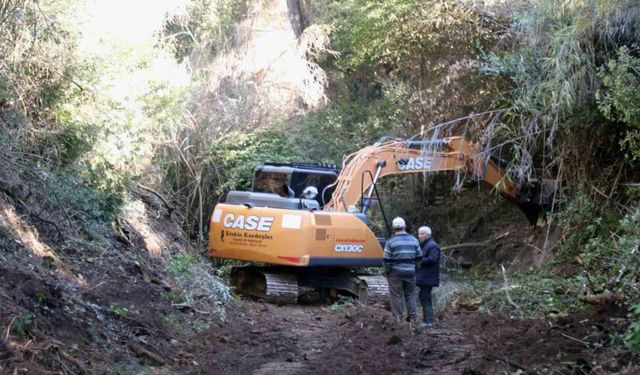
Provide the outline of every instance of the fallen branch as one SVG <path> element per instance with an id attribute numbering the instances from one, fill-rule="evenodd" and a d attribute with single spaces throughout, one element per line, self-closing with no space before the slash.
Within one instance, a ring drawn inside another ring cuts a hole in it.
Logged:
<path id="1" fill-rule="evenodd" d="M 166 198 L 156 191 L 144 185 L 138 183 L 138 187 L 143 190 L 144 190 L 153 194 L 161 200 L 168 212 L 168 214 L 170 217 L 173 211 L 174 211 L 174 207 L 170 204 Z"/>
<path id="2" fill-rule="evenodd" d="M 538 247 L 532 244 L 527 244 L 527 246 L 531 247 L 540 253 L 540 254 L 544 254 L 544 251 Z"/>
<path id="3" fill-rule="evenodd" d="M 595 186 L 591 185 L 592 190 L 593 190 L 600 195 L 606 199 L 607 199 L 607 204 L 610 198 L 609 196 L 597 188 Z M 631 212 L 631 209 L 628 207 L 618 202 L 615 202 L 617 206 L 626 212 Z"/>
<path id="4" fill-rule="evenodd" d="M 61 240 L 65 242 L 65 237 L 62 232 L 58 225 L 54 222 L 44 218 L 40 216 L 40 214 L 33 211 L 24 201 L 19 198 L 16 198 L 19 203 L 28 211 L 28 213 L 44 223 L 51 225 L 55 228 L 59 235 Z"/>
<path id="5" fill-rule="evenodd" d="M 567 335 L 563 333 L 561 333 L 561 335 L 569 339 L 580 343 L 588 347 L 591 347 L 591 344 L 583 340 L 578 339 L 571 336 Z"/>
<path id="6" fill-rule="evenodd" d="M 463 355 L 456 359 L 452 361 L 450 361 L 444 364 L 447 365 L 458 364 L 464 361 L 465 361 L 471 357 L 471 351 L 466 351 Z"/>
<path id="7" fill-rule="evenodd" d="M 491 353 L 487 353 L 486 356 L 492 359 L 497 360 L 504 363 L 508 366 L 510 366 L 523 371 L 528 374 L 532 375 L 536 375 L 538 373 L 537 372 L 516 362 L 514 362 Z"/>
<path id="8" fill-rule="evenodd" d="M 595 305 L 599 305 L 607 303 L 613 303 L 619 299 L 617 295 L 609 290 L 606 290 L 601 293 L 595 294 L 588 288 L 584 288 L 578 296 L 578 300 L 590 304 Z"/>
<path id="9" fill-rule="evenodd" d="M 502 234 L 488 240 L 477 242 L 472 242 L 462 243 L 446 246 L 441 247 L 441 250 L 451 250 L 459 248 L 470 247 L 482 247 L 490 245 L 491 243 L 508 235 L 511 232 L 507 232 Z"/>
<path id="10" fill-rule="evenodd" d="M 10 336 L 12 327 L 17 317 L 15 316 L 10 320 L 9 324 L 6 329 L 4 335 L 4 341 L 8 341 L 8 340 Z"/>
<path id="11" fill-rule="evenodd" d="M 132 342 L 130 343 L 129 344 L 129 348 L 139 356 L 141 357 L 145 357 L 151 360 L 158 365 L 163 365 L 165 364 L 165 360 L 163 358 L 156 354 L 151 352 L 140 345 L 136 343 Z"/>
<path id="12" fill-rule="evenodd" d="M 179 309 L 188 309 L 192 310 L 197 313 L 207 315 L 211 314 L 209 312 L 203 311 L 197 309 L 191 305 L 187 303 L 172 303 L 171 306 L 176 308 Z"/>
<path id="13" fill-rule="evenodd" d="M 134 246 L 130 238 L 124 231 L 123 227 L 123 223 L 129 225 L 129 227 L 131 227 L 127 221 L 118 217 L 116 217 L 116 218 L 112 223 L 112 227 L 115 233 L 116 239 L 126 244 L 127 246 L 132 247 Z"/>
<path id="14" fill-rule="evenodd" d="M 509 284 L 507 276 L 505 267 L 501 264 L 500 267 L 501 267 L 504 281 L 504 289 L 507 300 L 509 304 L 518 310 L 521 315 L 522 315 L 522 309 L 519 305 L 514 302 L 509 293 Z"/>
<path id="15" fill-rule="evenodd" d="M 106 281 L 103 281 L 99 283 L 82 291 L 82 293 L 86 293 L 97 288 L 98 288 L 106 283 Z"/>
<path id="16" fill-rule="evenodd" d="M 71 355 L 59 349 L 58 353 L 62 358 L 68 362 L 72 363 L 79 371 L 79 373 L 90 373 L 86 368 L 84 364 L 79 360 Z"/>

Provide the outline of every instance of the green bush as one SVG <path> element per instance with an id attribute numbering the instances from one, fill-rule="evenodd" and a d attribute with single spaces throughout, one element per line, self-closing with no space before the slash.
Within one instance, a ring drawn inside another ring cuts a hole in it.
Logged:
<path id="1" fill-rule="evenodd" d="M 625 135 L 620 141 L 620 146 L 626 153 L 626 159 L 630 164 L 640 160 L 640 58 L 633 56 L 638 54 L 638 46 L 631 50 L 624 45 L 617 52 L 616 58 L 610 60 L 602 71 L 603 89 L 598 96 L 600 110 L 608 120 L 621 123 L 625 129 Z"/>
<path id="2" fill-rule="evenodd" d="M 453 1 L 393 0 L 376 1 L 351 0 L 332 3 L 332 15 L 338 29 L 334 42 L 335 48 L 342 54 L 336 65 L 345 73 L 368 72 L 370 78 L 375 79 L 383 71 L 409 80 L 413 78 L 432 79 L 434 74 L 442 74 L 446 67 L 442 60 L 452 62 L 459 58 L 473 55 L 478 44 L 486 43 L 492 36 L 490 29 L 481 25 L 482 15 L 460 2 Z"/>
<path id="3" fill-rule="evenodd" d="M 574 264 L 579 266 L 587 280 L 590 287 L 594 288 L 596 293 L 608 289 L 626 297 L 627 302 L 640 298 L 638 291 L 638 281 L 634 279 L 634 270 L 640 267 L 640 260 L 637 255 L 640 242 L 640 208 L 632 207 L 628 213 L 621 217 L 617 211 L 597 204 L 594 200 L 585 194 L 577 194 L 555 217 L 566 232 L 563 241 L 557 246 L 558 258 L 556 262 L 560 265 Z"/>
<path id="4" fill-rule="evenodd" d="M 625 339 L 625 344 L 631 349 L 637 352 L 640 352 L 640 304 L 635 304 L 637 305 L 632 306 L 630 315 L 632 322 L 629 327 Z"/>
<path id="5" fill-rule="evenodd" d="M 196 261 L 196 257 L 191 254 L 185 254 L 181 255 L 176 255 L 167 265 L 167 270 L 175 277 L 186 277 L 188 278 L 191 274 L 191 268 Z"/>
<path id="6" fill-rule="evenodd" d="M 33 326 L 34 322 L 34 317 L 32 313 L 28 311 L 26 311 L 19 316 L 15 318 L 14 322 L 14 326 L 17 333 L 20 337 L 25 337 Z"/>
<path id="7" fill-rule="evenodd" d="M 73 171 L 61 171 L 54 174 L 41 174 L 41 180 L 47 182 L 51 189 L 44 192 L 49 193 L 46 198 L 47 206 L 54 210 L 60 209 L 60 203 L 72 214 L 80 214 L 86 218 L 87 216 L 92 219 L 101 222 L 109 222 L 115 218 L 124 200 L 124 191 L 122 186 L 115 188 L 99 188 L 91 184 L 97 180 L 86 180 Z"/>
<path id="8" fill-rule="evenodd" d="M 519 306 L 523 318 L 545 318 L 551 315 L 567 315 L 585 309 L 585 305 L 576 303 L 576 294 L 585 280 L 581 277 L 567 277 L 563 278 L 553 274 L 537 271 L 539 272 L 522 275 L 516 274 L 509 275 L 509 288 L 507 292 L 515 304 Z M 495 273 L 492 281 L 473 280 L 469 281 L 470 290 L 465 293 L 469 294 L 467 298 L 473 300 L 481 300 L 483 305 L 491 308 L 511 310 L 515 308 L 508 303 L 501 274 Z"/>

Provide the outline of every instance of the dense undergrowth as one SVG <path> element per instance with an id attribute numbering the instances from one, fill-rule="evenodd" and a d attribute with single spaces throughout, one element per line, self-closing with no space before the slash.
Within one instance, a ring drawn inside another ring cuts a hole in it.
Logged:
<path id="1" fill-rule="evenodd" d="M 192 241 L 203 244 L 212 207 L 228 190 L 248 188 L 252 168 L 260 162 L 306 160 L 340 163 L 343 156 L 385 135 L 408 137 L 421 132 L 424 137 L 464 133 L 508 160 L 514 178 L 546 177 L 560 180 L 563 192 L 555 204 L 552 225 L 563 233 L 558 242 L 549 244 L 548 275 L 523 275 L 517 282 L 527 286 L 513 291 L 517 304 L 526 310 L 549 297 L 544 312 L 560 310 L 577 300 L 580 286 L 595 296 L 609 291 L 631 315 L 626 344 L 637 350 L 640 346 L 639 299 L 640 233 L 638 191 L 640 148 L 640 7 L 633 1 L 615 0 L 515 1 L 493 7 L 470 1 L 394 0 L 298 1 L 295 51 L 287 61 L 275 60 L 246 68 L 242 63 L 258 43 L 252 25 L 274 17 L 263 4 L 241 1 L 178 1 L 148 14 L 155 22 L 131 41 L 88 27 L 93 21 L 85 15 L 100 13 L 81 0 L 49 1 L 12 0 L 1 3 L 0 17 L 0 191 L 62 246 L 76 230 L 89 242 L 105 235 L 136 184 L 148 185 L 165 198 Z M 298 80 L 281 83 L 277 64 L 300 67 Z M 411 185 L 415 197 L 422 197 L 431 185 L 420 181 Z M 445 127 L 433 126 L 457 118 L 463 119 Z"/>

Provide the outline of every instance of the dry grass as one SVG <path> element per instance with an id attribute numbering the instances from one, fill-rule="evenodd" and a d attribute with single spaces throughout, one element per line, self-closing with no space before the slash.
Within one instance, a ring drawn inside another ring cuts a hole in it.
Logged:
<path id="1" fill-rule="evenodd" d="M 235 26 L 233 40 L 217 55 L 204 60 L 202 55 L 198 59 L 198 70 L 194 72 L 200 79 L 188 99 L 182 119 L 168 125 L 159 158 L 164 164 L 163 170 L 170 170 L 163 181 L 182 216 L 185 224 L 199 240 L 204 241 L 209 212 L 217 196 L 217 184 L 222 184 L 220 166 L 205 162 L 206 153 L 222 142 L 230 142 L 238 134 L 249 134 L 258 130 L 270 128 L 282 120 L 320 106 L 326 102 L 325 91 L 327 80 L 325 73 L 313 60 L 323 53 L 327 52 L 329 28 L 316 26 L 308 27 L 298 36 L 292 25 L 286 1 L 269 0 L 252 3 L 248 16 Z"/>

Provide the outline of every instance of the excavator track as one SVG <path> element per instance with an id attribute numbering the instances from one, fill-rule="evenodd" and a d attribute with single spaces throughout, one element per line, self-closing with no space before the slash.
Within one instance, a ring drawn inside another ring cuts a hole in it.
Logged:
<path id="1" fill-rule="evenodd" d="M 266 283 L 266 292 L 265 301 L 270 303 L 291 304 L 296 304 L 299 292 L 296 275 L 286 274 L 275 274 L 265 273 Z"/>
<path id="2" fill-rule="evenodd" d="M 290 273 L 282 272 L 277 268 L 257 267 L 247 266 L 245 267 L 234 267 L 231 272 L 230 279 L 230 283 L 238 292 L 262 299 L 269 303 L 284 304 L 296 304 L 298 296 L 298 284 L 296 275 Z"/>
<path id="3" fill-rule="evenodd" d="M 344 268 L 315 268 L 243 266 L 231 268 L 230 284 L 240 293 L 262 299 L 268 303 L 285 304 L 296 304 L 299 294 L 300 287 L 308 288 L 333 289 L 352 295 L 363 303 L 374 303 L 388 296 L 388 287 L 386 278 L 378 275 L 356 275 Z"/>
<path id="4" fill-rule="evenodd" d="M 381 275 L 357 275 L 358 278 L 365 281 L 367 285 L 367 289 L 368 303 L 374 303 L 381 300 L 387 300 L 389 292 L 387 278 Z"/>

